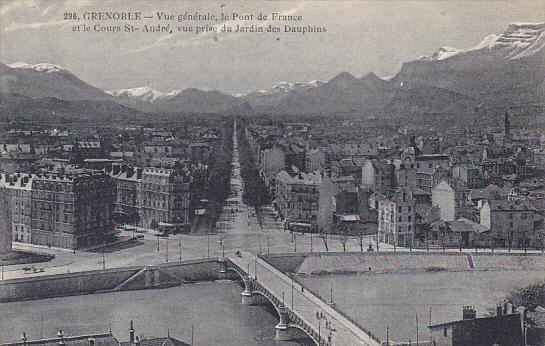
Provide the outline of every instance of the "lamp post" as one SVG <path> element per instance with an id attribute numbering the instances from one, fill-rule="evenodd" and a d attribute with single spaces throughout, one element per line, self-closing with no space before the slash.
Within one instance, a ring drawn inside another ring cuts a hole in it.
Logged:
<path id="1" fill-rule="evenodd" d="M 179 261 L 182 261 L 182 242 L 180 238 L 179 241 Z"/>
<path id="2" fill-rule="evenodd" d="M 211 257 L 210 256 L 210 236 L 208 230 L 207 232 L 207 258 Z"/>
<path id="3" fill-rule="evenodd" d="M 254 275 L 256 281 L 257 279 L 257 256 L 255 256 L 254 259 Z"/>
<path id="4" fill-rule="evenodd" d="M 325 315 L 321 311 L 317 311 L 316 313 L 316 317 L 318 321 L 318 344 L 321 345 L 321 321 L 326 319 Z M 327 324 L 327 321 L 326 322 Z"/>
<path id="5" fill-rule="evenodd" d="M 418 314 L 416 314 L 416 345 L 419 345 L 419 329 Z"/>
<path id="6" fill-rule="evenodd" d="M 168 258 L 168 254 L 169 242 L 169 238 L 167 238 L 166 251 L 166 257 L 165 259 L 167 264 L 169 260 Z"/>

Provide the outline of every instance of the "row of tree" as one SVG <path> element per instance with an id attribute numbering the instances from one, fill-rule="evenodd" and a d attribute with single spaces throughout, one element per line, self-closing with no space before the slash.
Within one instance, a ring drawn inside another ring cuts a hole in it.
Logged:
<path id="1" fill-rule="evenodd" d="M 237 138 L 238 144 L 239 157 L 241 168 L 241 174 L 244 185 L 243 194 L 243 199 L 244 203 L 255 208 L 257 214 L 260 220 L 261 210 L 262 207 L 268 205 L 273 201 L 269 190 L 259 172 L 256 159 L 252 153 L 244 131 L 246 124 L 245 119 L 239 119 L 238 122 Z"/>
<path id="2" fill-rule="evenodd" d="M 209 214 L 213 225 L 217 219 L 226 201 L 230 194 L 230 179 L 231 165 L 233 153 L 233 127 L 234 123 L 232 118 L 224 118 L 222 122 L 221 145 L 213 151 L 206 184 L 205 195 L 209 202 Z"/>

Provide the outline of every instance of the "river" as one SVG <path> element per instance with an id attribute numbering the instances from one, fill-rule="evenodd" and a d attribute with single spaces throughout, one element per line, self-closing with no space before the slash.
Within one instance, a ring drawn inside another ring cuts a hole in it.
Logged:
<path id="1" fill-rule="evenodd" d="M 382 339 L 386 341 L 386 329 L 388 325 L 390 341 L 416 341 L 417 317 L 420 340 L 426 340 L 429 336 L 427 327 L 430 323 L 430 306 L 431 308 L 431 324 L 435 324 L 462 319 L 462 306 L 470 305 L 476 308 L 478 317 L 483 316 L 511 291 L 538 281 L 545 281 L 545 268 L 541 270 L 443 272 L 429 273 L 418 273 L 358 274 L 302 277 L 297 280 L 329 301 L 333 289 L 333 299 L 338 308 L 353 318 Z"/>
<path id="2" fill-rule="evenodd" d="M 210 346 L 214 345 L 231 346 L 286 346 L 303 345 L 305 342 L 278 342 L 274 340 L 274 327 L 277 322 L 277 317 L 265 308 L 258 306 L 241 306 L 240 301 L 240 293 L 242 289 L 237 282 L 207 282 L 157 290 L 142 290 L 67 297 L 0 304 L 0 344 L 18 341 L 24 330 L 31 340 L 46 337 L 55 337 L 59 327 L 68 335 L 107 332 L 110 328 L 119 341 L 128 341 L 128 328 L 130 320 L 134 320 L 136 335 L 155 336 L 166 336 L 168 332 L 173 337 L 189 343 L 191 339 L 191 326 L 194 326 L 194 344 Z"/>

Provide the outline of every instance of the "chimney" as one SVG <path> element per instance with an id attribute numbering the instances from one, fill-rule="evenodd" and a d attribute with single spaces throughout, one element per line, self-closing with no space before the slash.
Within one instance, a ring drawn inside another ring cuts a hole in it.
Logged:
<path id="1" fill-rule="evenodd" d="M 463 320 L 468 320 L 477 318 L 476 317 L 476 311 L 474 307 L 470 306 L 463 306 Z"/>
<path id="2" fill-rule="evenodd" d="M 130 322 L 129 337 L 129 342 L 132 344 L 134 344 L 135 340 L 135 332 L 133 324 L 133 323 L 132 319 Z"/>

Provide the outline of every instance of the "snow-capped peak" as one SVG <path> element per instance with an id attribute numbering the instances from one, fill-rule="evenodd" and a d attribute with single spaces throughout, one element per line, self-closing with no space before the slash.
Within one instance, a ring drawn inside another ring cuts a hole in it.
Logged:
<path id="1" fill-rule="evenodd" d="M 268 90 L 259 90 L 257 93 L 262 95 L 279 94 L 288 92 L 293 90 L 308 89 L 313 89 L 318 87 L 327 83 L 327 82 L 319 80 L 312 80 L 312 81 L 301 83 L 292 83 L 284 81 L 278 83 Z"/>
<path id="2" fill-rule="evenodd" d="M 290 83 L 285 81 L 278 83 L 271 88 L 271 90 L 281 90 L 285 91 L 291 89 L 294 85 L 294 83 Z"/>
<path id="3" fill-rule="evenodd" d="M 148 87 L 138 87 L 136 88 L 106 91 L 106 93 L 116 97 L 121 97 L 137 99 L 148 102 L 153 102 L 158 99 L 170 99 L 174 97 L 181 92 L 178 90 L 174 90 L 168 93 L 164 93 L 153 89 Z"/>
<path id="4" fill-rule="evenodd" d="M 47 73 L 58 72 L 64 70 L 61 66 L 53 64 L 45 63 L 34 64 L 30 64 L 22 62 L 17 62 L 12 64 L 8 64 L 9 67 L 16 69 L 31 69 L 39 72 L 44 71 Z"/>
<path id="5" fill-rule="evenodd" d="M 436 52 L 430 56 L 422 56 L 417 59 L 420 60 L 443 60 L 449 58 L 462 52 L 463 51 L 452 47 L 442 47 Z"/>
<path id="6" fill-rule="evenodd" d="M 482 41 L 472 48 L 468 49 L 471 50 L 476 50 L 488 48 L 493 48 L 496 44 L 496 42 L 500 36 L 501 35 L 492 34 L 485 37 Z"/>
<path id="7" fill-rule="evenodd" d="M 491 57 L 507 59 L 517 59 L 529 56 L 545 48 L 545 23 L 513 23 L 508 26 L 505 32 L 499 35 L 493 34 L 488 36 L 475 46 L 465 50 L 461 50 L 450 47 L 444 47 L 439 49 L 439 51 L 430 56 L 421 56 L 416 60 L 426 61 L 443 60 L 461 54 L 470 52 L 483 51 Z"/>

